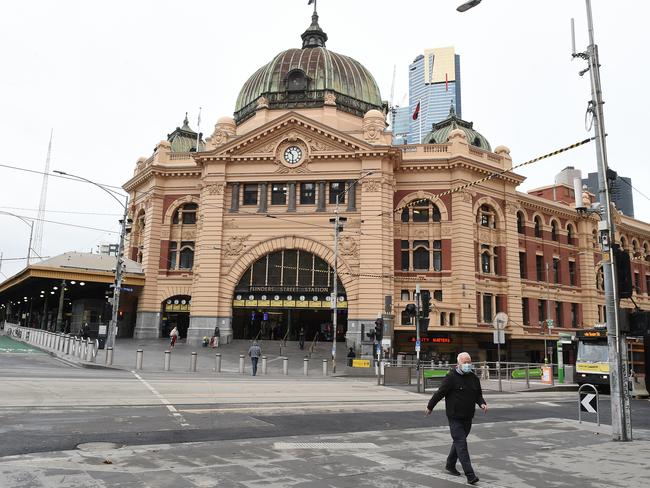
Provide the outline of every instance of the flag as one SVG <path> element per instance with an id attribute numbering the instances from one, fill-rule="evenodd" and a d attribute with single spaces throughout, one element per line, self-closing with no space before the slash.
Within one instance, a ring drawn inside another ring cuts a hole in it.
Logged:
<path id="1" fill-rule="evenodd" d="M 419 100 L 414 111 L 412 115 L 412 119 L 415 120 L 417 120 L 419 115 L 420 107 L 420 102 Z"/>
<path id="2" fill-rule="evenodd" d="M 445 91 L 448 91 L 448 75 L 446 72 L 445 77 Z"/>
<path id="3" fill-rule="evenodd" d="M 198 118 L 197 123 L 198 127 L 200 127 L 201 119 L 201 109 L 203 108 L 199 107 Z"/>
<path id="4" fill-rule="evenodd" d="M 308 5 L 310 5 L 314 3 L 314 0 L 308 0 Z"/>

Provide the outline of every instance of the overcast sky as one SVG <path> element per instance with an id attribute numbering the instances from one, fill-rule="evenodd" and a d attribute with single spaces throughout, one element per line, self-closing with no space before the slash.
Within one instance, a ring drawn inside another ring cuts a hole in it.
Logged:
<path id="1" fill-rule="evenodd" d="M 300 35 L 310 23 L 311 8 L 305 0 L 252 0 L 240 1 L 186 0 L 38 1 L 4 2 L 0 19 L 0 164 L 43 171 L 51 127 L 54 131 L 51 167 L 118 187 L 131 177 L 137 157 L 150 155 L 156 143 L 180 125 L 187 110 L 194 130 L 199 106 L 203 108 L 201 129 L 209 134 L 218 117 L 232 114 L 240 87 L 253 72 L 280 51 L 301 45 Z M 588 75 L 578 76 L 585 63 L 571 58 L 570 17 L 576 18 L 577 50 L 587 46 L 585 2 L 581 0 L 488 0 L 463 15 L 454 10 L 461 0 L 319 0 L 320 26 L 329 34 L 328 49 L 356 58 L 374 74 L 385 101 L 390 97 L 394 64 L 397 68 L 394 101 L 399 105 L 408 91 L 408 64 L 426 48 L 454 45 L 461 57 L 463 114 L 494 146 L 507 145 L 516 164 L 586 138 L 585 111 L 590 96 Z M 650 2 L 593 0 L 596 41 L 600 49 L 609 163 L 647 197 L 634 191 L 635 215 L 650 222 L 650 191 L 645 144 L 648 138 L 645 115 L 650 113 L 650 69 L 646 64 L 649 33 Z M 91 230 L 46 223 L 44 228 L 42 256 L 51 256 L 70 250 L 91 251 L 101 242 L 115 241 L 120 207 L 96 186 L 50 177 L 46 219 L 96 228 Z M 0 211 L 35 217 L 41 191 L 41 176 L 0 166 Z M 556 173 L 569 164 L 588 172 L 596 171 L 595 148 L 592 144 L 519 170 L 527 179 L 521 190 L 551 184 Z M 5 258 L 25 258 L 30 228 L 18 219 L 0 214 L 0 250 Z M 25 266 L 25 260 L 4 260 L 0 271 L 9 277 Z"/>

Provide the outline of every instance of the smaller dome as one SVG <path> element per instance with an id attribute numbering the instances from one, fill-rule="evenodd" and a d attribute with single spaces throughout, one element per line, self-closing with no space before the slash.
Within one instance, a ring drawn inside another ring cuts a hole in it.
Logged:
<path id="1" fill-rule="evenodd" d="M 425 136 L 422 142 L 425 144 L 442 144 L 447 142 L 452 131 L 457 129 L 463 131 L 469 144 L 491 152 L 491 146 L 485 137 L 477 131 L 473 129 L 473 122 L 467 122 L 458 117 L 455 113 L 453 102 L 450 109 L 449 117 L 441 122 L 433 124 L 431 132 Z"/>

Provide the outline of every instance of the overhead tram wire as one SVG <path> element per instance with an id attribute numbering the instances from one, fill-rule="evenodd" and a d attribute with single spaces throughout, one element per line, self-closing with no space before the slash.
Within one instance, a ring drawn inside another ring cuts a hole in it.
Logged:
<path id="1" fill-rule="evenodd" d="M 1 259 L 0 257 L 0 262 L 9 261 L 17 261 L 26 260 L 29 258 L 25 257 L 18 257 L 6 258 L 2 257 Z M 40 259 L 48 259 L 52 257 L 53 256 L 39 256 Z M 32 258 L 30 257 L 30 259 L 34 259 Z"/>
<path id="2" fill-rule="evenodd" d="M 650 197 L 647 196 L 622 177 L 619 177 L 620 181 L 621 180 L 631 188 L 634 190 L 646 199 L 650 201 Z"/>
<path id="3" fill-rule="evenodd" d="M 507 173 L 511 172 L 516 169 L 557 155 L 588 143 L 596 139 L 594 137 L 590 137 L 565 147 L 530 160 L 513 166 L 508 169 L 493 172 L 484 177 L 471 182 L 443 192 L 433 196 L 433 200 L 438 200 L 443 196 L 449 195 L 466 189 Z M 407 208 L 409 208 L 425 202 L 432 201 L 431 197 L 414 200 L 403 206 L 393 209 L 390 213 L 393 214 Z M 377 216 L 382 216 L 389 213 L 389 211 L 379 213 Z"/>
<path id="4" fill-rule="evenodd" d="M 108 233 L 119 234 L 119 232 L 110 230 L 97 228 L 93 227 L 79 225 L 45 219 L 40 219 L 32 217 L 22 215 L 18 217 L 24 218 L 28 220 L 41 221 L 46 223 L 50 223 L 60 225 L 72 227 Z"/>
<path id="5" fill-rule="evenodd" d="M 66 211 L 64 210 L 45 210 L 45 213 L 56 213 L 69 214 L 82 215 L 105 216 L 120 216 L 120 214 L 107 213 L 91 212 Z M 4 206 L 0 206 L 0 209 L 18 210 L 31 211 L 36 211 L 39 209 L 20 207 Z"/>

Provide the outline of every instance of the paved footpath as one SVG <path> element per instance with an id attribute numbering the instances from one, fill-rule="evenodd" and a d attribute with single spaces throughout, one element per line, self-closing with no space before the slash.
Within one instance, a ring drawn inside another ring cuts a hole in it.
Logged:
<path id="1" fill-rule="evenodd" d="M 0 486 L 7 488 L 81 487 L 86 488 L 120 487 L 139 488 L 232 487 L 371 488 L 451 488 L 466 484 L 464 477 L 454 477 L 442 471 L 450 440 L 446 426 L 425 428 L 324 435 L 136 446 L 112 446 L 99 443 L 69 451 L 41 453 L 0 458 Z M 561 419 L 548 418 L 539 420 L 476 424 L 470 436 L 470 450 L 477 473 L 481 479 L 477 486 L 494 488 L 565 487 L 577 488 L 646 487 L 650 484 L 650 432 L 636 432 L 638 440 L 628 443 L 613 443 L 607 432 L 610 428 Z"/>

